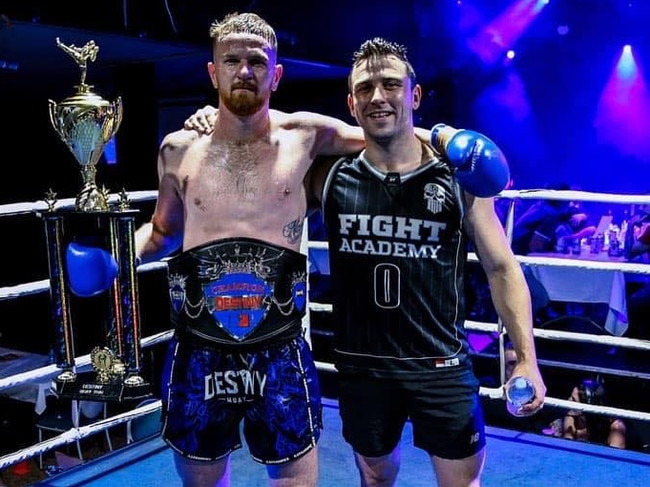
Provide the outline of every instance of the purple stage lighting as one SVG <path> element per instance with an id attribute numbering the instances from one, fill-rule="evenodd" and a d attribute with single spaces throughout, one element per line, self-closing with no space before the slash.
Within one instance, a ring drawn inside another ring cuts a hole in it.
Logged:
<path id="1" fill-rule="evenodd" d="M 603 90 L 599 100 L 595 123 L 599 142 L 617 149 L 621 154 L 645 159 L 650 158 L 650 126 L 647 122 L 650 118 L 650 94 L 640 64 L 634 56 L 631 45 L 627 45 L 622 48 L 621 53 Z"/>

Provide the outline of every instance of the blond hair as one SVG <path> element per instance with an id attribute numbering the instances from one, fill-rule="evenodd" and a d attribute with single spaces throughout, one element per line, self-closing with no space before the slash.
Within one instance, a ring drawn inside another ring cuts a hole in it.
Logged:
<path id="1" fill-rule="evenodd" d="M 230 34 L 249 34 L 258 36 L 267 41 L 272 49 L 277 51 L 277 38 L 274 30 L 266 21 L 256 14 L 252 13 L 232 13 L 227 15 L 220 21 L 215 20 L 211 25 L 209 31 L 209 35 L 215 45 L 225 37 Z"/>

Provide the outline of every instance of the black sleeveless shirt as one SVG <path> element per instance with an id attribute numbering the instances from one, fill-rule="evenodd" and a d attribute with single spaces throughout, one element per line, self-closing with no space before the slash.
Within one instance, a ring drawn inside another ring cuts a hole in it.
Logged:
<path id="1" fill-rule="evenodd" d="M 323 213 L 328 235 L 334 309 L 336 366 L 342 371 L 359 372 L 382 377 L 419 378 L 434 373 L 455 373 L 469 366 L 467 337 L 464 328 L 465 311 L 463 277 L 467 254 L 466 239 L 461 227 L 464 207 L 461 191 L 447 163 L 435 159 L 407 174 L 380 172 L 365 160 L 362 153 L 358 158 L 339 160 L 328 173 L 323 195 Z"/>

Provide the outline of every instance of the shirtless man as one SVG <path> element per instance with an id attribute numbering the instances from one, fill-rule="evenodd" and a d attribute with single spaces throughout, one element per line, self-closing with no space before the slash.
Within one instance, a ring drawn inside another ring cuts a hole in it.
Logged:
<path id="1" fill-rule="evenodd" d="M 174 451 L 175 464 L 185 487 L 230 486 L 230 454 L 241 447 L 240 423 L 252 458 L 266 465 L 271 486 L 317 486 L 318 470 L 316 445 L 322 428 L 320 393 L 316 368 L 301 328 L 306 306 L 306 257 L 299 252 L 307 203 L 303 180 L 315 156 L 358 152 L 363 146 L 362 130 L 330 117 L 307 112 L 287 113 L 269 109 L 270 96 L 281 80 L 283 69 L 278 62 L 276 36 L 272 27 L 254 13 L 232 14 L 212 24 L 213 59 L 206 67 L 219 97 L 219 111 L 212 135 L 182 130 L 166 135 L 161 144 L 158 157 L 159 193 L 152 219 L 136 231 L 136 254 L 142 263 L 177 253 L 168 263 L 171 322 L 175 329 L 163 377 L 163 437 Z"/>

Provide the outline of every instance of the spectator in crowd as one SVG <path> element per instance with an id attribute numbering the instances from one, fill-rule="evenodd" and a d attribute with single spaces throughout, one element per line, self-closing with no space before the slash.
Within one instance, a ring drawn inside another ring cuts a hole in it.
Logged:
<path id="1" fill-rule="evenodd" d="M 515 220 L 513 232 L 512 249 L 516 255 L 527 255 L 532 253 L 555 252 L 569 253 L 571 246 L 575 244 L 579 244 L 582 239 L 590 237 L 595 233 L 596 227 L 590 223 L 588 214 L 583 210 L 580 202 L 575 201 L 540 199 L 531 205 Z M 535 321 L 543 322 L 567 314 L 567 303 L 550 302 L 548 294 L 542 285 L 528 270 L 525 274 L 530 290 L 534 308 Z M 565 183 L 546 185 L 545 189 L 561 191 L 567 191 L 574 188 Z"/>
<path id="2" fill-rule="evenodd" d="M 570 215 L 568 219 L 561 219 L 557 225 L 554 232 L 554 245 L 555 251 L 567 253 L 569 248 L 575 244 L 579 245 L 583 238 L 589 238 L 596 233 L 597 227 L 591 223 L 587 213 L 583 211 L 581 203 L 572 201 L 568 205 L 567 215 Z"/>
<path id="3" fill-rule="evenodd" d="M 567 411 L 563 421 L 563 438 L 605 444 L 612 447 L 626 449 L 626 425 L 621 419 L 608 417 L 600 414 L 586 413 L 576 409 Z M 606 399 L 604 384 L 599 378 L 593 379 L 589 378 L 582 381 L 578 386 L 574 387 L 569 400 L 585 404 L 605 405 Z"/>
<path id="4" fill-rule="evenodd" d="M 553 252 L 557 250 L 558 239 L 565 243 L 591 236 L 597 229 L 589 223 L 588 216 L 582 209 L 579 202 L 541 199 L 533 204 L 520 216 L 515 221 L 513 235 L 512 247 L 515 254 L 522 255 L 540 252 Z M 567 190 L 571 189 L 569 185 L 565 183 L 554 185 L 547 185 L 546 189 L 559 190 Z"/>
<path id="5" fill-rule="evenodd" d="M 626 283 L 629 327 L 627 335 L 634 338 L 650 339 L 650 324 L 647 318 L 650 314 L 650 276 L 646 274 L 626 274 Z M 634 213 L 628 222 L 625 238 L 625 256 L 628 261 L 638 263 L 650 263 L 650 204 L 642 205 L 636 213 Z"/>
<path id="6" fill-rule="evenodd" d="M 645 204 L 640 207 L 638 211 L 634 213 L 628 221 L 625 239 L 625 255 L 627 260 L 635 262 L 650 263 L 650 204 Z"/>

